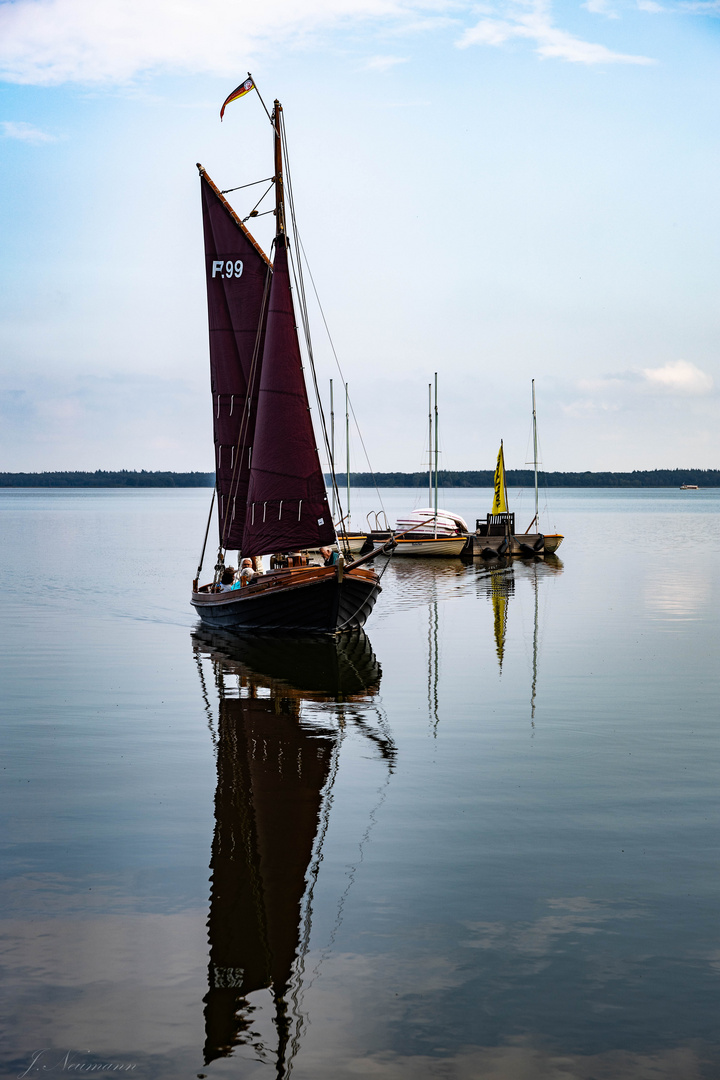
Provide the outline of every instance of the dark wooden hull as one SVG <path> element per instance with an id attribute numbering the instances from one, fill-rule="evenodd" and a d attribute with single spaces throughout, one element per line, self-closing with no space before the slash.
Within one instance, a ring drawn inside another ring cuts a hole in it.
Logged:
<path id="1" fill-rule="evenodd" d="M 192 594 L 191 601 L 203 623 L 217 628 L 312 634 L 336 634 L 362 627 L 371 612 L 380 589 L 379 580 L 375 572 L 362 568 L 347 572 L 340 578 L 335 567 L 310 567 L 277 571 L 260 577 L 247 587 L 223 593 L 211 593 L 202 589 Z"/>

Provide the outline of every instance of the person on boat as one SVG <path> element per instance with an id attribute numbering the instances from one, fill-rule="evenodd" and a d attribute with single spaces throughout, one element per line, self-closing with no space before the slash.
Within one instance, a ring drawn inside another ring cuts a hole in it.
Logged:
<path id="1" fill-rule="evenodd" d="M 219 585 L 218 590 L 223 592 L 232 590 L 235 577 L 235 569 L 232 565 L 224 568 Z"/>
<path id="2" fill-rule="evenodd" d="M 240 579 L 239 583 L 235 585 L 235 589 L 239 586 L 244 586 L 250 583 L 254 577 L 256 572 L 253 567 L 252 559 L 248 558 L 242 559 L 240 574 Z"/>
<path id="3" fill-rule="evenodd" d="M 325 567 L 335 565 L 338 561 L 339 555 L 337 551 L 333 551 L 330 547 L 321 547 L 320 552 L 323 558 Z"/>

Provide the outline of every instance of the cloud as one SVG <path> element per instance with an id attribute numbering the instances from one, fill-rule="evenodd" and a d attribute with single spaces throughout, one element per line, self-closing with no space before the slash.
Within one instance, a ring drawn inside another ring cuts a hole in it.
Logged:
<path id="1" fill-rule="evenodd" d="M 647 382 L 651 387 L 672 393 L 695 396 L 708 394 L 712 391 L 714 383 L 713 378 L 695 365 L 684 360 L 669 361 L 660 368 L 644 368 L 642 372 Z"/>
<path id="2" fill-rule="evenodd" d="M 394 22 L 417 21 L 418 16 L 445 9 L 448 0 L 349 0 L 276 0 L 271 4 L 240 3 L 235 0 L 154 0 L 150 5 L 143 0 L 18 0 L 0 4 L 0 77 L 10 82 L 48 85 L 66 82 L 99 83 L 123 82 L 150 70 L 177 70 L 234 77 L 256 56 L 282 40 L 297 45 L 318 29 L 330 29 L 349 20 L 370 19 Z"/>
<path id="3" fill-rule="evenodd" d="M 385 71 L 399 64 L 406 63 L 409 59 L 405 57 L 389 56 L 375 56 L 368 60 L 363 66 L 365 70 Z"/>
<path id="4" fill-rule="evenodd" d="M 641 11 L 649 13 L 658 13 L 667 10 L 666 8 L 652 0 L 637 0 L 637 8 Z"/>
<path id="5" fill-rule="evenodd" d="M 591 13 L 603 15 L 608 18 L 614 19 L 618 19 L 619 15 L 608 6 L 607 0 L 587 0 L 582 6 Z"/>
<path id="6" fill-rule="evenodd" d="M 506 0 L 501 13 L 485 0 L 477 5 L 439 0 L 277 0 L 272 4 L 240 3 L 236 0 L 155 0 L 149 5 L 143 0 L 17 0 L 0 4 L 0 79 L 21 84 L 54 85 L 66 82 L 109 84 L 126 82 L 146 72 L 181 71 L 233 78 L 261 55 L 281 44 L 302 48 L 318 31 L 328 32 L 350 22 L 373 21 L 388 31 L 414 32 L 452 23 L 449 12 L 457 19 L 464 7 L 483 17 L 457 42 L 461 48 L 474 44 L 499 45 L 516 38 L 534 41 L 540 56 L 585 64 L 651 64 L 651 58 L 614 52 L 600 44 L 583 41 L 553 24 L 549 0 Z M 615 19 L 609 0 L 585 0 L 586 9 Z M 405 60 L 396 56 L 376 56 L 368 65 L 382 71 Z M 697 8 L 711 10 L 720 0 L 710 0 Z M 654 0 L 638 0 L 639 5 L 652 4 Z"/>
<path id="7" fill-rule="evenodd" d="M 714 16 L 720 15 L 720 0 L 689 0 L 689 2 L 679 3 L 679 9 L 683 11 Z"/>
<path id="8" fill-rule="evenodd" d="M 575 392 L 579 391 L 581 396 L 570 400 L 560 406 L 565 415 L 574 418 L 580 418 L 629 411 L 646 410 L 652 401 L 651 412 L 657 407 L 659 397 L 665 398 L 671 407 L 676 407 L 671 399 L 703 398 L 711 394 L 714 388 L 714 378 L 690 362 L 678 360 L 667 362 L 659 367 L 605 374 L 594 378 L 578 380 L 575 384 Z M 686 412 L 690 404 L 686 401 L 682 407 Z M 702 411 L 703 405 L 693 407 Z"/>
<path id="9" fill-rule="evenodd" d="M 1 121 L 0 126 L 3 137 L 22 141 L 37 145 L 57 141 L 56 137 L 44 132 L 28 123 L 12 121 Z"/>
<path id="10" fill-rule="evenodd" d="M 535 43 L 537 53 L 542 57 L 590 65 L 619 63 L 645 65 L 656 63 L 652 58 L 614 52 L 603 45 L 584 41 L 554 25 L 548 0 L 509 0 L 504 11 L 504 18 L 483 18 L 472 28 L 466 31 L 458 43 L 459 47 L 464 48 L 474 44 L 500 46 L 514 39 L 525 39 Z M 603 0 L 588 0 L 597 3 Z"/>

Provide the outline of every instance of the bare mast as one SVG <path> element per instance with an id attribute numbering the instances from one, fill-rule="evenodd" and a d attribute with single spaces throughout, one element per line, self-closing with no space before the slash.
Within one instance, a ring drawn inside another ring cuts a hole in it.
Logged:
<path id="1" fill-rule="evenodd" d="M 534 522 L 539 531 L 539 509 L 538 486 L 538 460 L 537 437 L 536 411 L 535 394 L 535 381 L 533 378 L 532 383 L 532 412 L 533 426 L 534 482 L 535 504 L 535 513 Z"/>
<path id="2" fill-rule="evenodd" d="M 435 429 L 434 433 L 435 441 L 434 451 L 435 461 L 435 480 L 434 503 L 434 534 L 437 539 L 437 534 L 438 522 L 437 518 L 438 510 L 438 455 L 439 451 L 438 444 L 438 409 L 437 386 L 437 371 L 434 375 L 435 391 L 435 402 L 434 406 L 435 420 Z"/>
<path id="3" fill-rule="evenodd" d="M 432 457 L 432 384 L 428 384 L 428 429 L 429 433 L 428 440 L 428 481 L 429 485 L 428 492 L 428 505 L 432 505 L 433 493 L 433 485 L 432 478 L 433 474 Z"/>

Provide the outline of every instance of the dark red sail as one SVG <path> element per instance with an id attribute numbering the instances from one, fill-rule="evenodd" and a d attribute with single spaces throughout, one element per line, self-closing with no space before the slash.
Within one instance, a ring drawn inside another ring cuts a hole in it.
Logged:
<path id="1" fill-rule="evenodd" d="M 283 552 L 334 543 L 335 536 L 308 403 L 291 294 L 285 238 L 281 235 L 277 240 L 265 338 L 250 475 L 247 510 L 242 545 L 243 555 Z"/>
<path id="2" fill-rule="evenodd" d="M 269 261 L 203 169 L 199 165 L 201 178 L 209 327 L 211 379 L 220 542 L 225 549 L 240 548 L 243 534 L 249 475 L 249 457 L 253 439 L 264 332 L 264 320 L 271 269 Z"/>

